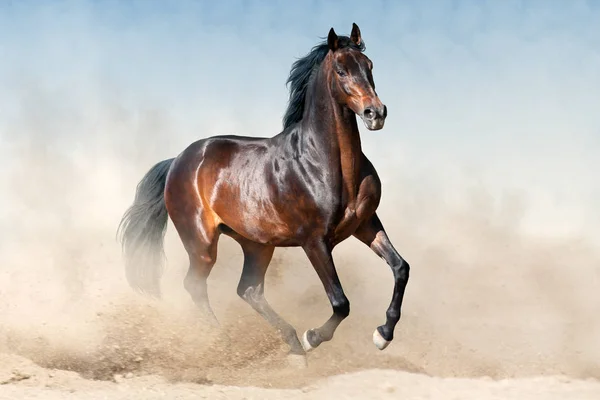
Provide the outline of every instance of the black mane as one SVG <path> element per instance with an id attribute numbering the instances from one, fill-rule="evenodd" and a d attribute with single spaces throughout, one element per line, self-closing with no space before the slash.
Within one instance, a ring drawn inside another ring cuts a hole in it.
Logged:
<path id="1" fill-rule="evenodd" d="M 290 92 L 288 106 L 283 119 L 284 130 L 301 120 L 303 116 L 306 92 L 312 73 L 320 64 L 323 61 L 329 50 L 327 40 L 315 46 L 314 46 L 308 54 L 293 63 L 289 76 L 285 85 L 290 84 Z M 365 47 L 363 40 L 358 47 L 348 36 L 338 36 L 339 49 L 351 47 L 364 53 Z"/>

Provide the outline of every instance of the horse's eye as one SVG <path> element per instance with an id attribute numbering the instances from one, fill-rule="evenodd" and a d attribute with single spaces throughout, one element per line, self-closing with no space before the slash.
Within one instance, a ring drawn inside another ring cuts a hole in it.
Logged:
<path id="1" fill-rule="evenodd" d="M 345 77 L 347 75 L 345 71 L 341 69 L 337 69 L 336 71 L 339 76 L 341 77 Z"/>

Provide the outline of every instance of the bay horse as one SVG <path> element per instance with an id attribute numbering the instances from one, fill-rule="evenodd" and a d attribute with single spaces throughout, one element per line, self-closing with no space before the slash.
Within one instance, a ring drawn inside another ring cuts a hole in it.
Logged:
<path id="1" fill-rule="evenodd" d="M 373 341 L 377 349 L 384 350 L 393 339 L 395 327 L 400 319 L 404 293 L 409 277 L 409 265 L 392 245 L 376 212 L 381 198 L 381 183 L 375 168 L 363 153 L 356 115 L 360 117 L 369 131 L 382 130 L 388 111 L 377 95 L 372 73 L 373 63 L 364 53 L 365 47 L 359 27 L 354 23 L 350 36 L 338 36 L 332 27 L 326 40 L 312 48 L 306 56 L 295 61 L 287 81 L 290 86 L 288 107 L 283 119 L 284 129 L 275 136 L 258 138 L 233 135 L 212 136 L 192 143 L 176 157 L 156 163 L 137 185 L 134 202 L 123 216 L 118 228 L 125 258 L 127 280 L 133 288 L 148 295 L 160 297 L 160 280 L 164 258 L 163 242 L 169 216 L 189 256 L 189 268 L 183 284 L 197 306 L 218 326 L 207 296 L 207 279 L 216 261 L 219 235 L 225 234 L 237 241 L 243 250 L 244 260 L 237 294 L 276 329 L 290 348 L 289 354 L 302 356 L 332 338 L 337 327 L 350 314 L 350 304 L 338 277 L 332 256 L 333 247 L 353 235 L 388 263 L 393 273 L 394 288 L 385 323 L 374 330 Z M 307 330 L 300 340 L 295 329 L 272 309 L 264 295 L 265 275 L 276 247 L 301 247 L 321 280 L 334 312 L 322 326 Z"/>

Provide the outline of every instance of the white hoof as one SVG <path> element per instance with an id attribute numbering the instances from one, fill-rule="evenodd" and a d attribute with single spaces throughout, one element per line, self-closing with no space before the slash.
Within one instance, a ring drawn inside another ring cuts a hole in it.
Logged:
<path id="1" fill-rule="evenodd" d="M 385 340 L 381 335 L 377 329 L 376 329 L 373 334 L 373 342 L 378 349 L 380 350 L 384 350 L 390 343 L 390 341 Z"/>
<path id="2" fill-rule="evenodd" d="M 301 342 L 302 346 L 306 352 L 310 352 L 310 351 L 314 350 L 314 346 L 313 348 L 308 340 L 308 336 L 307 338 L 308 331 L 305 331 L 302 337 L 302 338 Z"/>
<path id="3" fill-rule="evenodd" d="M 308 368 L 307 367 L 307 360 L 305 355 L 293 354 L 288 354 L 287 356 L 287 360 L 288 364 L 291 368 L 302 369 Z"/>

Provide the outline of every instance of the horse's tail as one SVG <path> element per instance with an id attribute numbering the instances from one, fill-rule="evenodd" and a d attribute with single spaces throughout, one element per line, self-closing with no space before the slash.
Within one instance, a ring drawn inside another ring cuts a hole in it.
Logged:
<path id="1" fill-rule="evenodd" d="M 121 242 L 125 261 L 126 277 L 131 287 L 140 292 L 155 297 L 161 297 L 160 280 L 163 270 L 165 257 L 163 243 L 168 221 L 168 214 L 165 203 L 164 196 L 167 174 L 175 158 L 171 158 L 158 163 L 151 168 L 137 185 L 134 202 L 124 214 L 120 222 L 117 232 Z"/>

